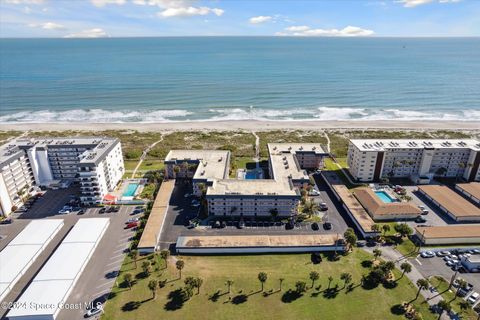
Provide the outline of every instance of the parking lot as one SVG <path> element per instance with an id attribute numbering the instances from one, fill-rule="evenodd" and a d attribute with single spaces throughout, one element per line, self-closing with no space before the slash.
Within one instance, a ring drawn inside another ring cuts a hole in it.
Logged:
<path id="1" fill-rule="evenodd" d="M 422 274 L 426 278 L 434 276 L 440 276 L 449 281 L 455 274 L 451 267 L 447 266 L 446 263 L 442 257 L 423 258 L 419 256 L 411 261 Z M 473 290 L 464 298 L 468 298 L 472 292 L 480 292 L 480 274 L 477 273 L 459 272 L 457 274 L 457 278 L 462 278 L 469 283 L 473 284 Z M 478 305 L 480 302 L 480 300 L 477 300 L 474 306 Z"/>
<path id="2" fill-rule="evenodd" d="M 191 194 L 191 185 L 178 182 L 173 191 L 160 239 L 160 248 L 171 248 L 179 236 L 210 235 L 214 236 L 225 235 L 261 235 L 296 234 L 317 234 L 336 233 L 343 234 L 348 226 L 338 211 L 338 206 L 334 204 L 327 192 L 327 188 L 322 180 L 318 187 L 321 195 L 313 197 L 317 203 L 322 202 L 327 203 L 328 210 L 322 213 L 325 217 L 332 225 L 331 230 L 325 230 L 322 226 L 322 222 L 318 223 L 320 227 L 319 230 L 312 230 L 312 223 L 308 222 L 297 223 L 292 230 L 288 230 L 283 222 L 275 222 L 269 221 L 269 217 L 265 217 L 266 221 L 256 221 L 249 217 L 244 217 L 245 226 L 239 229 L 236 221 L 227 219 L 223 228 L 214 228 L 213 226 L 217 220 L 215 217 L 210 217 L 207 222 L 195 228 L 188 229 L 189 221 L 197 216 L 200 208 L 191 206 L 192 197 L 184 197 L 184 194 Z"/>
<path id="3" fill-rule="evenodd" d="M 15 301 L 54 251 L 59 244 L 79 218 L 110 217 L 110 224 L 84 271 L 78 280 L 67 301 L 68 305 L 79 303 L 83 306 L 78 309 L 62 310 L 56 319 L 83 319 L 85 312 L 84 304 L 94 300 L 104 302 L 115 282 L 116 277 L 135 231 L 131 229 L 124 229 L 126 220 L 132 217 L 130 213 L 134 210 L 134 206 L 121 206 L 119 212 L 99 213 L 100 208 L 88 208 L 83 215 L 72 213 L 64 215 L 44 213 L 47 219 L 63 218 L 65 224 L 56 236 L 16 285 L 3 301 Z M 64 200 L 69 198 L 70 191 L 61 190 L 48 190 L 42 201 L 37 201 L 27 214 L 36 216 L 43 215 L 40 208 L 53 208 L 44 210 L 55 210 L 65 204 Z M 12 224 L 0 226 L 0 235 L 4 238 L 0 242 L 0 248 L 4 247 L 31 221 L 23 215 L 18 219 L 14 219 Z M 48 205 L 50 197 L 57 199 L 56 203 Z M 4 316 L 7 310 L 1 309 L 0 317 Z M 65 197 L 55 198 L 61 192 Z"/>

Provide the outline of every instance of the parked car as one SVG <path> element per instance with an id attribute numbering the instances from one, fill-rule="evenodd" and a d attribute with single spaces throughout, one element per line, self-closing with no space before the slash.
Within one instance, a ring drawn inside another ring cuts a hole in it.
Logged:
<path id="1" fill-rule="evenodd" d="M 465 288 L 461 288 L 458 292 L 458 295 L 462 297 L 465 297 L 469 292 L 473 290 L 473 285 L 471 283 L 467 283 L 466 287 Z"/>
<path id="2" fill-rule="evenodd" d="M 418 208 L 421 210 L 425 210 L 426 209 L 425 206 L 421 205 L 418 205 Z"/>
<path id="3" fill-rule="evenodd" d="M 438 257 L 442 257 L 450 255 L 450 252 L 448 251 L 440 251 L 436 252 L 436 254 Z"/>
<path id="4" fill-rule="evenodd" d="M 69 209 L 62 209 L 57 212 L 60 214 L 67 214 L 71 213 L 71 210 Z"/>
<path id="5" fill-rule="evenodd" d="M 10 224 L 14 221 L 10 218 L 5 218 L 7 219 L 4 219 L 0 221 L 0 224 L 4 225 L 9 224 Z"/>
<path id="6" fill-rule="evenodd" d="M 85 315 L 85 319 L 86 318 L 99 314 L 103 311 L 103 309 L 102 305 L 97 305 L 99 306 L 95 306 L 90 309 L 88 309 Z"/>
<path id="7" fill-rule="evenodd" d="M 319 196 L 320 194 L 320 192 L 314 189 L 312 189 L 309 193 L 308 192 L 309 196 Z"/>
<path id="8" fill-rule="evenodd" d="M 221 221 L 220 227 L 223 228 L 225 228 L 227 226 L 225 221 Z"/>
<path id="9" fill-rule="evenodd" d="M 144 212 L 142 211 L 144 210 L 136 209 L 132 211 L 131 215 L 135 215 Z"/>
<path id="10" fill-rule="evenodd" d="M 480 294 L 476 292 L 474 292 L 468 297 L 467 301 L 471 304 L 473 305 L 476 301 L 479 298 Z"/>
<path id="11" fill-rule="evenodd" d="M 325 202 L 321 202 L 320 204 L 319 202 L 319 206 L 320 210 L 324 211 L 328 210 L 328 207 L 326 203 Z"/>
<path id="12" fill-rule="evenodd" d="M 448 260 L 446 263 L 446 265 L 451 267 L 455 265 L 458 265 L 459 261 L 457 260 Z"/>
<path id="13" fill-rule="evenodd" d="M 424 218 L 425 217 L 420 216 L 418 217 L 414 220 L 416 223 L 424 223 L 428 221 Z"/>
<path id="14" fill-rule="evenodd" d="M 192 207 L 199 207 L 200 205 L 200 203 L 196 202 L 198 203 L 194 203 L 193 202 Z"/>
<path id="15" fill-rule="evenodd" d="M 426 252 L 421 252 L 420 256 L 423 258 L 430 258 L 435 257 L 435 253 L 431 251 L 424 251 Z"/>
<path id="16" fill-rule="evenodd" d="M 285 229 L 287 230 L 291 230 L 293 229 L 295 225 L 293 221 L 290 220 L 290 221 L 285 224 Z"/>
<path id="17" fill-rule="evenodd" d="M 221 226 L 221 225 L 220 221 L 216 220 L 218 221 L 215 221 L 214 225 L 213 223 L 213 228 L 220 228 Z"/>
<path id="18" fill-rule="evenodd" d="M 360 240 L 356 242 L 357 247 L 365 247 L 366 243 L 366 241 L 364 240 Z"/>
<path id="19" fill-rule="evenodd" d="M 127 224 L 125 228 L 125 229 L 129 229 L 138 227 L 138 224 L 140 223 L 136 222 L 131 222 Z"/>
<path id="20" fill-rule="evenodd" d="M 128 219 L 125 223 L 126 224 L 137 222 L 141 219 L 139 217 L 135 217 L 133 218 Z"/>
<path id="21" fill-rule="evenodd" d="M 329 230 L 332 229 L 332 224 L 329 222 L 324 222 L 323 227 L 325 230 Z"/>
<path id="22" fill-rule="evenodd" d="M 107 209 L 105 207 L 101 207 L 103 208 L 100 208 L 99 213 L 101 214 L 105 213 Z"/>
<path id="23" fill-rule="evenodd" d="M 429 211 L 425 209 L 422 209 L 421 212 L 422 215 L 428 215 L 429 213 Z"/>
<path id="24" fill-rule="evenodd" d="M 237 225 L 238 229 L 243 229 L 245 226 L 245 222 L 242 220 L 240 220 Z"/>
<path id="25" fill-rule="evenodd" d="M 113 206 L 113 212 L 119 212 L 120 208 L 120 206 L 116 205 L 117 206 Z"/>
<path id="26" fill-rule="evenodd" d="M 480 249 L 473 249 L 472 252 L 473 250 L 473 254 L 480 254 Z"/>
<path id="27" fill-rule="evenodd" d="M 312 231 L 313 230 L 319 230 L 319 226 L 318 223 L 314 222 L 311 224 Z"/>
<path id="28" fill-rule="evenodd" d="M 80 209 L 79 211 L 78 209 L 77 215 L 83 215 L 85 213 L 85 209 L 81 208 Z"/>

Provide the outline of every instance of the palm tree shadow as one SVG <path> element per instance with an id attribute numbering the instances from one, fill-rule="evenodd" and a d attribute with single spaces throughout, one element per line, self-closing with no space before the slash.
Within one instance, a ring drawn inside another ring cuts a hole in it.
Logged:
<path id="1" fill-rule="evenodd" d="M 232 304 L 237 305 L 244 303 L 248 300 L 248 296 L 244 294 L 240 294 L 232 298 L 231 301 Z"/>
<path id="2" fill-rule="evenodd" d="M 122 311 L 125 312 L 133 311 L 139 308 L 141 304 L 141 302 L 137 301 L 132 301 L 128 302 L 122 306 Z"/>
<path id="3" fill-rule="evenodd" d="M 185 301 L 182 289 L 177 289 L 175 290 L 170 292 L 168 296 L 170 300 L 165 304 L 164 309 L 168 311 L 174 311 L 182 308 L 184 304 Z"/>
<path id="4" fill-rule="evenodd" d="M 287 290 L 282 296 L 281 301 L 284 303 L 290 303 L 298 299 L 304 295 L 300 293 L 291 289 Z"/>

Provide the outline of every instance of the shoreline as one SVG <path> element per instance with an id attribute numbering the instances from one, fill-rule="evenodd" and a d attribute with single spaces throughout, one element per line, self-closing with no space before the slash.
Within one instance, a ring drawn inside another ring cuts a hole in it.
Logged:
<path id="1" fill-rule="evenodd" d="M 286 130 L 310 130 L 337 129 L 341 130 L 352 129 L 367 129 L 371 130 L 380 129 L 413 130 L 440 130 L 444 129 L 453 130 L 469 130 L 480 131 L 480 121 L 453 121 L 449 120 L 425 121 L 366 120 L 343 121 L 316 121 L 312 120 L 308 121 L 274 121 L 252 120 L 231 120 L 233 121 L 161 122 L 156 123 L 152 122 L 147 123 L 141 122 L 109 123 L 24 123 L 0 124 L 0 130 L 7 131 L 66 131 L 70 130 L 87 131 L 120 130 L 135 130 L 142 132 L 183 131 L 203 131 L 207 130 L 226 131 L 246 130 L 251 131 Z"/>

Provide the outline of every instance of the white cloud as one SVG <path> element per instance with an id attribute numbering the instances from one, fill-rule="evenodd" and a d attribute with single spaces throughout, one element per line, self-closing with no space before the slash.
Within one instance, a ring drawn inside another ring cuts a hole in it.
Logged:
<path id="1" fill-rule="evenodd" d="M 163 18 L 178 17 L 200 16 L 204 16 L 209 14 L 213 14 L 217 16 L 221 16 L 224 12 L 224 10 L 218 8 L 200 7 L 195 7 L 189 6 L 191 7 L 175 7 L 169 8 L 160 12 L 158 12 L 158 16 L 165 17 Z"/>
<path id="2" fill-rule="evenodd" d="M 310 29 L 310 27 L 306 26 L 290 26 L 292 27 L 288 27 L 285 29 L 286 31 L 297 32 L 306 31 Z"/>
<path id="3" fill-rule="evenodd" d="M 42 4 L 46 1 L 44 0 L 2 0 L 6 3 L 11 4 L 30 4 L 37 5 Z"/>
<path id="4" fill-rule="evenodd" d="M 94 6 L 101 7 L 105 6 L 106 5 L 111 4 L 122 5 L 126 3 L 126 0 L 91 0 L 91 2 Z"/>
<path id="5" fill-rule="evenodd" d="M 63 37 L 66 38 L 97 38 L 108 37 L 108 35 L 103 29 L 99 28 L 94 28 L 92 29 L 84 30 L 80 32 L 76 33 L 69 34 Z"/>
<path id="6" fill-rule="evenodd" d="M 279 36 L 322 36 L 345 37 L 370 36 L 374 34 L 374 30 L 363 29 L 359 27 L 352 26 L 348 26 L 342 29 L 313 29 L 307 26 L 293 26 L 287 28 L 282 32 L 277 32 L 276 35 Z"/>
<path id="7" fill-rule="evenodd" d="M 35 24 L 37 23 L 32 23 L 28 25 L 29 27 L 46 29 L 47 30 L 60 30 L 67 29 L 62 25 L 57 23 L 51 22 L 44 22 L 46 23 Z"/>
<path id="8" fill-rule="evenodd" d="M 270 16 L 257 16 L 249 19 L 249 22 L 252 24 L 259 24 L 267 22 L 272 20 L 272 17 Z"/>
<path id="9" fill-rule="evenodd" d="M 437 1 L 440 3 L 456 3 L 462 1 L 460 0 L 397 0 L 397 2 L 402 3 L 404 7 L 408 8 L 412 8 L 418 6 L 423 5 Z"/>

